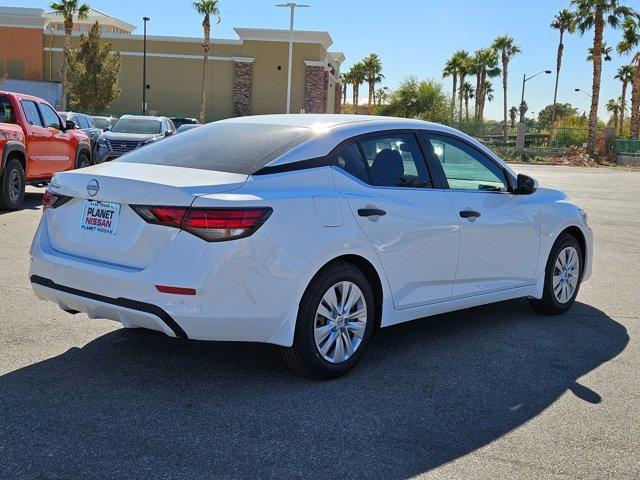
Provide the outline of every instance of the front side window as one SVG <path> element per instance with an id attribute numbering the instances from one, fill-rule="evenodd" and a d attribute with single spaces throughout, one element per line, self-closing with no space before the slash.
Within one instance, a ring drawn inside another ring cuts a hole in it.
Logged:
<path id="1" fill-rule="evenodd" d="M 450 189 L 482 191 L 499 191 L 504 192 L 508 191 L 508 185 L 504 171 L 492 161 L 470 146 L 463 142 L 447 136 L 427 135 L 427 143 L 431 148 L 433 156 L 441 166 Z"/>
<path id="2" fill-rule="evenodd" d="M 419 147 L 415 137 L 411 134 L 398 134 L 394 135 L 385 135 L 377 137 L 370 137 L 361 141 L 360 145 L 364 153 L 368 167 L 370 183 L 376 186 L 432 188 L 432 183 Z"/>
<path id="3" fill-rule="evenodd" d="M 60 130 L 62 129 L 60 122 L 60 120 L 58 116 L 52 108 L 45 104 L 40 103 L 40 107 L 41 111 L 44 121 L 46 127 L 54 128 Z"/>
<path id="4" fill-rule="evenodd" d="M 45 127 L 42 121 L 35 102 L 29 101 L 24 99 L 21 103 L 24 112 L 28 123 L 31 125 Z"/>

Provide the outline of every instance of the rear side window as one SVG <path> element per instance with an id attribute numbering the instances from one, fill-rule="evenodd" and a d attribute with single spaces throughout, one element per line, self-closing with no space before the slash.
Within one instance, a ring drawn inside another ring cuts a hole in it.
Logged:
<path id="1" fill-rule="evenodd" d="M 165 165 L 251 175 L 269 163 L 314 136 L 313 130 L 306 128 L 281 125 L 221 122 L 222 123 L 211 123 L 149 145 L 125 155 L 116 160 L 132 163 Z"/>
<path id="2" fill-rule="evenodd" d="M 363 181 L 368 183 L 369 180 L 366 166 L 357 144 L 351 144 L 340 147 L 337 151 L 336 158 L 338 166 L 355 177 Z"/>
<path id="3" fill-rule="evenodd" d="M 30 101 L 26 100 L 22 100 L 21 102 L 27 121 L 30 125 L 39 126 L 43 127 L 44 125 L 41 118 L 36 105 L 35 102 Z"/>
<path id="4" fill-rule="evenodd" d="M 17 119 L 12 105 L 10 100 L 6 97 L 0 95 L 0 123 L 8 123 L 13 124 L 17 123 Z"/>
<path id="5" fill-rule="evenodd" d="M 393 134 L 367 137 L 361 140 L 356 144 L 341 148 L 338 152 L 338 166 L 364 181 L 376 186 L 395 187 L 432 188 L 431 180 L 421 151 L 414 135 L 410 133 L 404 134 Z M 366 172 L 360 173 L 360 166 L 362 162 Z M 360 151 L 364 153 L 364 163 Z M 355 159 L 359 156 L 360 162 Z"/>

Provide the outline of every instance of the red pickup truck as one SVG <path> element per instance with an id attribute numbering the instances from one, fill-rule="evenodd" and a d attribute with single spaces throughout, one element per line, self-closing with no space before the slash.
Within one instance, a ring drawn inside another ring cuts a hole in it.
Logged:
<path id="1" fill-rule="evenodd" d="M 42 185 L 49 181 L 54 173 L 84 167 L 91 164 L 91 150 L 89 138 L 71 122 L 63 122 L 52 106 L 41 98 L 20 94 L 0 91 L 0 148 L 1 152 L 0 163 L 0 209 L 11 210 L 19 209 L 22 205 L 26 184 Z"/>

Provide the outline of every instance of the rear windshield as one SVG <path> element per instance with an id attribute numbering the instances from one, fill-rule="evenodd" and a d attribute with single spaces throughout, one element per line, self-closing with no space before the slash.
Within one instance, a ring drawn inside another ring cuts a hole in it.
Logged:
<path id="1" fill-rule="evenodd" d="M 112 129 L 113 132 L 121 133 L 144 134 L 155 134 L 160 133 L 161 122 L 154 119 L 146 119 L 122 118 L 115 123 Z"/>
<path id="2" fill-rule="evenodd" d="M 250 175 L 285 153 L 314 136 L 312 129 L 282 125 L 235 123 L 222 123 L 208 124 L 141 148 L 121 157 L 117 161 L 133 163 L 166 165 Z"/>

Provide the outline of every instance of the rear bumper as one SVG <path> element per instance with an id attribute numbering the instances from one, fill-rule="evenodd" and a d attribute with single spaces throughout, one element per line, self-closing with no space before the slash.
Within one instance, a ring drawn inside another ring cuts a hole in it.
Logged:
<path id="1" fill-rule="evenodd" d="M 48 239 L 45 214 L 36 233 L 31 249 L 30 277 L 34 291 L 39 298 L 56 303 L 62 309 L 83 312 L 91 318 L 104 318 L 120 322 L 126 327 L 140 327 L 160 331 L 170 336 L 201 340 L 264 342 L 287 346 L 292 344 L 299 301 L 315 270 L 313 265 L 284 249 L 257 233 L 248 238 L 229 242 L 207 243 L 185 232 L 180 232 L 155 261 L 145 268 L 135 268 L 92 260 L 55 250 Z M 169 285 L 196 289 L 197 296 L 160 293 L 154 285 Z"/>

